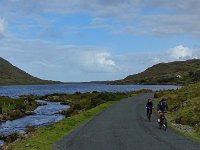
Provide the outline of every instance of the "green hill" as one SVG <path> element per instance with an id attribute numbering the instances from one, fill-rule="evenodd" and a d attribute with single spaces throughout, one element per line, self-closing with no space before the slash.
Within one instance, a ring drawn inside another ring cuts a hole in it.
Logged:
<path id="1" fill-rule="evenodd" d="M 56 82 L 52 81 L 42 80 L 38 78 L 34 77 L 20 69 L 14 66 L 10 63 L 4 59 L 0 57 L 0 85 L 16 85 L 33 84 L 52 84 L 59 83 L 61 82 Z"/>
<path id="2" fill-rule="evenodd" d="M 153 66 L 149 68 L 143 72 L 138 74 L 132 75 L 129 76 L 122 80 L 119 80 L 111 82 L 111 84 L 184 84 L 193 83 L 197 81 L 200 81 L 200 59 L 191 59 L 193 60 L 182 61 L 178 61 L 167 63 L 161 63 Z"/>

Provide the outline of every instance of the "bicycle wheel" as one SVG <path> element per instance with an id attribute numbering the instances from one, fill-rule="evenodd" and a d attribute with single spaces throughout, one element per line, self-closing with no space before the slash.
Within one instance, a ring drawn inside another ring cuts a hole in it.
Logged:
<path id="1" fill-rule="evenodd" d="M 159 125 L 159 129 L 163 128 L 162 127 L 162 123 L 160 122 L 157 124 Z"/>
<path id="2" fill-rule="evenodd" d="M 163 122 L 163 130 L 166 131 L 167 129 L 167 121 L 164 117 Z"/>
<path id="3" fill-rule="evenodd" d="M 150 122 L 151 114 L 151 113 L 148 113 L 148 119 Z"/>

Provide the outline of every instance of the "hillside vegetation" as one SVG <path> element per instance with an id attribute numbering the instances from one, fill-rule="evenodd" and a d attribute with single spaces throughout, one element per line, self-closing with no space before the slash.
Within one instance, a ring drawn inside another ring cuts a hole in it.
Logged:
<path id="1" fill-rule="evenodd" d="M 170 107 L 170 112 L 169 116 L 173 117 L 172 118 L 172 122 L 174 122 L 177 124 L 188 125 L 194 128 L 200 136 L 200 92 L 200 82 L 197 83 L 193 84 L 192 84 L 185 87 L 181 89 L 174 91 L 175 90 L 167 91 L 162 91 L 155 94 L 155 97 L 158 98 L 164 97 L 168 99 L 169 109 Z"/>
<path id="2" fill-rule="evenodd" d="M 34 77 L 20 69 L 14 66 L 10 63 L 4 59 L 0 57 L 0 85 L 15 85 L 32 84 L 47 84 L 60 83 L 58 82 L 49 81 L 45 80 L 42 80 L 38 78 Z"/>
<path id="3" fill-rule="evenodd" d="M 195 59 L 191 60 L 183 61 L 178 61 L 167 63 L 161 63 L 153 66 L 147 69 L 143 72 L 138 74 L 132 75 L 129 76 L 122 80 L 119 80 L 111 82 L 111 84 L 184 84 L 193 83 L 197 81 L 200 81 L 200 59 Z"/>

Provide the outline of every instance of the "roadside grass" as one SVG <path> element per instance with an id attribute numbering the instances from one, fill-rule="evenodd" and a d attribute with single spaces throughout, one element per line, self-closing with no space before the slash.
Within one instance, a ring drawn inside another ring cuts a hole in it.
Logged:
<path id="1" fill-rule="evenodd" d="M 197 84 L 192 84 L 184 87 L 178 90 L 166 91 L 161 91 L 156 93 L 155 96 L 155 103 L 157 107 L 158 100 L 159 100 L 163 98 L 167 98 L 168 100 L 169 110 L 167 114 L 166 115 L 168 119 L 169 128 L 170 127 L 180 134 L 194 141 L 199 142 L 200 142 L 200 93 L 199 91 L 200 87 L 200 83 L 195 83 Z M 192 133 L 191 134 L 183 130 L 176 127 L 176 124 L 187 125 L 193 128 L 194 132 Z"/>
<path id="2" fill-rule="evenodd" d="M 167 112 L 169 113 L 165 114 L 168 121 L 168 127 L 169 127 L 179 134 L 188 138 L 193 141 L 198 142 L 200 142 L 200 132 L 195 132 L 191 134 L 188 133 L 182 130 L 175 127 L 174 124 L 176 124 L 174 121 L 175 116 L 176 118 L 176 114 L 171 113 L 173 112 Z M 154 104 L 155 102 L 155 106 L 157 106 L 158 102 L 160 99 L 156 98 L 158 99 L 155 99 Z M 157 114 L 157 108 L 153 111 L 155 111 L 155 114 Z"/>
<path id="3" fill-rule="evenodd" d="M 96 107 L 81 113 L 77 115 L 72 116 L 62 120 L 54 124 L 49 125 L 45 127 L 40 128 L 36 130 L 31 137 L 23 140 L 17 141 L 9 146 L 9 149 L 16 150 L 28 150 L 26 149 L 33 150 L 47 150 L 52 149 L 53 144 L 64 136 L 68 134 L 74 129 L 80 125 L 90 120 L 95 116 L 104 110 L 118 101 L 109 101 L 107 102 L 102 104 Z"/>

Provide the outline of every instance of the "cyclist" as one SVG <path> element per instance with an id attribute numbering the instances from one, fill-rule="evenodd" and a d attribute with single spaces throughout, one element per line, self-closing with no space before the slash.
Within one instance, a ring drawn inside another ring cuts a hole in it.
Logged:
<path id="1" fill-rule="evenodd" d="M 153 103 L 151 99 L 148 99 L 146 106 L 147 111 L 147 115 L 146 113 L 147 117 L 149 113 L 152 114 L 152 110 L 154 107 L 153 108 Z"/>
<path id="2" fill-rule="evenodd" d="M 158 109 L 159 117 L 158 122 L 160 122 L 162 118 L 160 117 L 162 117 L 164 112 L 169 110 L 168 109 L 167 99 L 163 98 L 163 100 L 162 98 L 158 104 Z"/>

